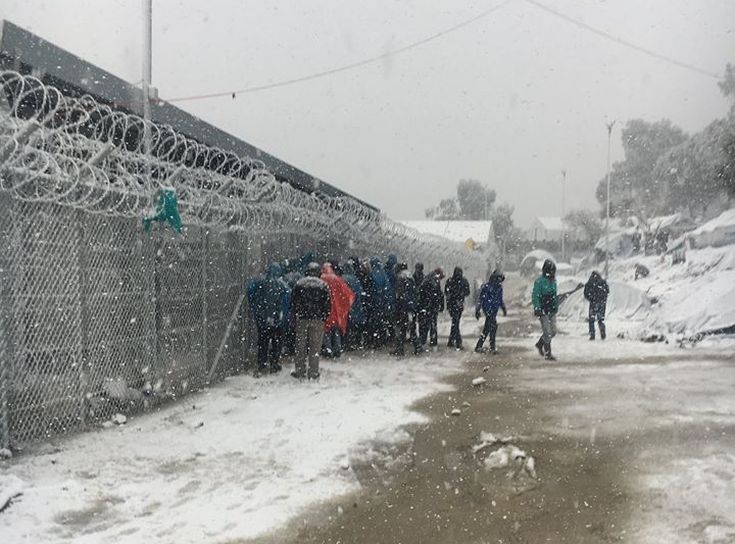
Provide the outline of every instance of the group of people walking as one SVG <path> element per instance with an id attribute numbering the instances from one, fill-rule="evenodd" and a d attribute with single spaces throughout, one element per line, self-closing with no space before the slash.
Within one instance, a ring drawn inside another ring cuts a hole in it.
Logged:
<path id="1" fill-rule="evenodd" d="M 390 254 L 384 265 L 377 256 L 364 263 L 354 256 L 344 262 L 328 261 L 320 265 L 308 255 L 298 261 L 270 265 L 264 275 L 250 281 L 247 287 L 247 298 L 257 329 L 257 374 L 280 372 L 282 354 L 295 356 L 294 378 L 318 379 L 320 357 L 339 358 L 344 350 L 390 347 L 393 355 L 404 356 L 407 342 L 415 355 L 427 349 L 436 351 L 438 344 L 437 317 L 446 309 L 452 321 L 447 347 L 463 350 L 461 319 L 471 287 L 458 266 L 442 288 L 443 270 L 439 267 L 425 275 L 423 263 L 416 263 L 412 273 L 406 264 Z M 539 318 L 542 333 L 536 344 L 539 354 L 548 360 L 555 360 L 551 347 L 552 338 L 556 335 L 556 317 L 559 307 L 555 264 L 548 258 L 533 286 L 532 301 L 534 315 Z M 484 316 L 485 321 L 474 349 L 484 353 L 487 340 L 490 353 L 496 353 L 497 313 L 507 314 L 503 292 L 504 275 L 496 270 L 481 287 L 475 307 L 475 319 Z M 604 320 L 609 289 L 607 283 L 597 272 L 593 272 L 584 289 L 584 295 L 589 301 L 589 336 L 594 341 L 597 324 L 602 340 L 606 337 Z"/>
<path id="2" fill-rule="evenodd" d="M 384 265 L 378 257 L 374 257 L 367 263 L 354 256 L 344 262 L 328 261 L 320 265 L 308 256 L 298 261 L 271 264 L 264 275 L 250 281 L 247 287 L 247 298 L 257 329 L 257 374 L 280 372 L 282 354 L 295 356 L 294 378 L 318 379 L 320 357 L 339 358 L 344 350 L 390 346 L 393 355 L 404 355 L 407 340 L 415 355 L 426 349 L 436 350 L 438 342 L 437 322 L 439 314 L 447 308 L 452 319 L 452 331 L 448 346 L 463 349 L 459 323 L 470 288 L 461 268 L 457 268 L 442 290 L 443 269 L 437 268 L 425 275 L 423 263 L 416 263 L 412 273 L 405 264 L 390 254 Z"/>

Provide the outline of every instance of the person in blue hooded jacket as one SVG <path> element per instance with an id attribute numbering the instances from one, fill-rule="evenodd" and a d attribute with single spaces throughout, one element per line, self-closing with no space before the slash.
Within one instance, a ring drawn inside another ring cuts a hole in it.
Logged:
<path id="1" fill-rule="evenodd" d="M 346 350 L 351 350 L 358 349 L 362 346 L 362 342 L 366 317 L 365 309 L 363 303 L 363 295 L 364 289 L 355 272 L 354 263 L 351 259 L 342 265 L 343 273 L 342 277 L 346 282 L 355 295 L 355 300 L 351 308 L 348 318 L 348 329 L 346 338 L 344 340 L 344 346 Z"/>
<path id="2" fill-rule="evenodd" d="M 281 341 L 289 312 L 290 296 L 290 291 L 287 285 L 281 278 L 281 266 L 273 262 L 269 267 L 265 276 L 252 280 L 247 286 L 247 296 L 250 309 L 255 321 L 258 335 L 257 344 L 257 375 L 268 371 L 275 373 L 280 371 Z"/>
<path id="3" fill-rule="evenodd" d="M 385 267 L 385 272 L 390 286 L 389 295 L 389 319 L 390 323 L 387 329 L 387 340 L 388 344 L 393 344 L 395 341 L 395 337 L 396 331 L 393 325 L 395 319 L 396 307 L 396 282 L 398 270 L 397 269 L 398 262 L 397 257 L 393 254 L 389 254 L 386 260 Z"/>
<path id="4" fill-rule="evenodd" d="M 502 284 L 505 279 L 504 275 L 496 270 L 492 272 L 487 282 L 482 285 L 480 295 L 476 306 L 475 315 L 476 319 L 480 318 L 482 312 L 485 316 L 485 321 L 482 332 L 475 347 L 475 352 L 482 352 L 485 339 L 489 339 L 490 353 L 496 353 L 497 314 L 498 310 L 502 310 L 503 315 L 508 315 L 504 301 Z"/>
<path id="5" fill-rule="evenodd" d="M 393 290 L 387 275 L 382 266 L 378 257 L 374 257 L 370 260 L 371 268 L 372 289 L 371 292 L 371 311 L 368 324 L 369 340 L 372 347 L 382 347 L 385 343 L 388 329 L 391 325 L 391 320 L 393 311 L 392 304 Z"/>

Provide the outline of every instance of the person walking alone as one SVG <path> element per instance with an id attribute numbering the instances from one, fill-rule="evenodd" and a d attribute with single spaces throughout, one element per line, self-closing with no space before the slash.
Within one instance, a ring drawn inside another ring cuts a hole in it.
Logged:
<path id="1" fill-rule="evenodd" d="M 589 331 L 589 340 L 595 340 L 595 321 L 597 321 L 602 341 L 606 339 L 606 329 L 605 324 L 606 304 L 609 292 L 609 287 L 607 283 L 597 271 L 593 271 L 589 279 L 584 288 L 584 296 L 589 302 L 589 311 L 588 315 Z"/>
<path id="2" fill-rule="evenodd" d="M 558 307 L 557 286 L 555 277 L 556 271 L 556 266 L 550 259 L 546 259 L 543 264 L 542 269 L 542 274 L 536 280 L 533 287 L 532 296 L 532 302 L 535 316 L 539 318 L 542 330 L 542 334 L 535 346 L 538 350 L 541 356 L 548 360 L 556 360 L 551 351 L 551 340 L 556 334 L 556 315 L 558 311 Z"/>
<path id="3" fill-rule="evenodd" d="M 489 341 L 489 349 L 491 353 L 496 354 L 496 335 L 498 327 L 497 320 L 497 313 L 499 309 L 502 310 L 504 317 L 508 314 L 504 303 L 502 282 L 505 280 L 505 276 L 496 270 L 492 272 L 487 282 L 482 285 L 479 299 L 476 306 L 475 313 L 476 320 L 480 318 L 481 312 L 485 314 L 485 322 L 481 334 L 475 347 L 475 352 L 481 353 L 483 350 L 483 344 L 487 338 Z"/>
<path id="4" fill-rule="evenodd" d="M 330 293 L 327 284 L 319 278 L 320 272 L 320 267 L 317 262 L 312 262 L 307 265 L 304 277 L 296 282 L 291 299 L 292 310 L 296 318 L 296 345 L 295 368 L 291 375 L 296 378 L 318 379 L 319 375 L 319 356 L 322 345 L 325 322 L 330 312 L 331 306 Z"/>

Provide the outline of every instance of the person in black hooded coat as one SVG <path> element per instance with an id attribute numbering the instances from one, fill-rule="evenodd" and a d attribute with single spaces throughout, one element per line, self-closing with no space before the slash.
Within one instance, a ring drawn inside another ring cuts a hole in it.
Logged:
<path id="1" fill-rule="evenodd" d="M 609 292 L 609 287 L 607 283 L 597 271 L 593 271 L 589 279 L 584 288 L 584 296 L 589 302 L 589 311 L 588 315 L 589 331 L 589 336 L 590 340 L 595 340 L 595 321 L 597 321 L 600 332 L 601 339 L 605 341 L 606 335 L 605 319 L 606 309 L 606 304 Z"/>
<path id="2" fill-rule="evenodd" d="M 455 347 L 462 350 L 462 338 L 460 328 L 460 322 L 464 307 L 464 300 L 470 293 L 470 289 L 468 281 L 463 275 L 463 271 L 460 267 L 456 267 L 451 278 L 448 279 L 445 285 L 446 305 L 451 318 L 451 329 L 447 347 Z"/>

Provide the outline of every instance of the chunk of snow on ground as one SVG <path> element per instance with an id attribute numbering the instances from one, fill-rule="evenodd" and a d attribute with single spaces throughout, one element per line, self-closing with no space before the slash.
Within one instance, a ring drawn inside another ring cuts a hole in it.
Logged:
<path id="1" fill-rule="evenodd" d="M 121 425 L 125 424 L 127 422 L 127 418 L 124 414 L 118 413 L 116 413 L 116 414 L 112 416 L 111 421 L 116 424 Z"/>
<path id="2" fill-rule="evenodd" d="M 462 413 L 460 409 L 456 408 L 452 410 L 451 413 L 452 416 L 458 416 Z"/>
<path id="3" fill-rule="evenodd" d="M 513 465 L 525 463 L 527 456 L 524 451 L 513 445 L 505 445 L 490 453 L 483 462 L 483 464 L 486 470 L 491 470 L 503 468 Z"/>
<path id="4" fill-rule="evenodd" d="M 473 386 L 479 386 L 485 384 L 487 380 L 483 377 L 476 377 L 478 378 L 474 378 L 471 383 L 472 383 Z"/>
<path id="5" fill-rule="evenodd" d="M 98 432 L 79 435 L 60 442 L 62 450 L 51 455 L 25 455 L 8 466 L 5 473 L 27 481 L 22 500 L 0 516 L 0 534 L 3 542 L 74 542 L 80 544 L 103 542 L 176 542 L 182 544 L 255 538 L 284 523 L 317 502 L 358 489 L 359 484 L 351 470 L 342 469 L 342 462 L 359 444 L 367 444 L 375 439 L 396 442 L 410 436 L 400 426 L 426 421 L 422 415 L 409 409 L 416 400 L 435 392 L 452 390 L 441 379 L 461 370 L 461 357 L 430 355 L 397 364 L 393 358 L 379 355 L 322 362 L 320 382 L 296 382 L 285 372 L 256 379 L 240 375 L 192 397 L 189 402 L 169 405 L 156 412 L 137 417 L 135 426 L 126 425 Z M 202 428 L 193 429 L 198 422 L 206 422 Z"/>

